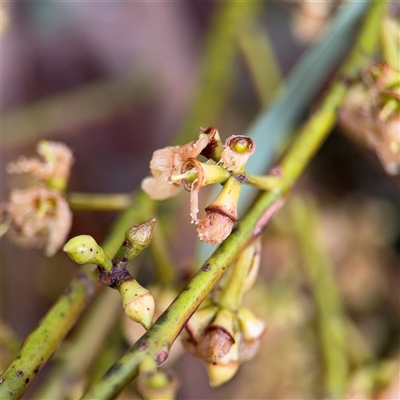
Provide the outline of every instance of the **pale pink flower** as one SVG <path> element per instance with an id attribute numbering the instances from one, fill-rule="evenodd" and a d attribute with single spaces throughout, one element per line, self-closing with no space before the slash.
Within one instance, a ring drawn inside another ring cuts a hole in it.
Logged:
<path id="1" fill-rule="evenodd" d="M 14 189 L 10 192 L 9 197 L 7 202 L 1 205 L 2 211 L 2 224 L 7 225 L 10 238 L 17 244 L 23 247 L 38 248 L 43 248 L 46 255 L 51 257 L 64 244 L 72 222 L 72 214 L 66 200 L 59 192 L 45 188 L 39 187 L 32 187 L 27 189 Z"/>

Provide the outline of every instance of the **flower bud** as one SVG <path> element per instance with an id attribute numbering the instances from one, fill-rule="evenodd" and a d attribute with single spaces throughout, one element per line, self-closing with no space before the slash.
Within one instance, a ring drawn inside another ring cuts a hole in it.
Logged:
<path id="1" fill-rule="evenodd" d="M 261 252 L 262 248 L 261 243 L 261 236 L 252 244 L 253 248 L 253 251 L 251 264 L 244 282 L 242 289 L 243 294 L 247 293 L 253 286 L 256 281 L 258 276 L 261 259 Z"/>
<path id="2" fill-rule="evenodd" d="M 119 249 L 113 262 L 120 261 L 126 263 L 136 257 L 139 253 L 150 245 L 153 235 L 153 229 L 156 222 L 156 218 L 151 218 L 143 223 L 134 225 L 126 231 L 125 236 L 125 241 Z"/>
<path id="3" fill-rule="evenodd" d="M 212 364 L 214 363 L 207 363 L 206 366 L 207 373 L 209 378 L 209 382 L 211 387 L 217 387 L 227 382 L 232 379 L 235 375 L 239 368 L 239 361 L 233 361 L 226 364 L 218 363 Z"/>
<path id="4" fill-rule="evenodd" d="M 239 136 L 231 135 L 226 141 L 224 146 L 224 150 L 221 156 L 221 161 L 224 167 L 236 174 L 243 173 L 247 162 L 249 158 L 254 152 L 256 147 L 254 141 L 250 138 L 246 136 Z"/>
<path id="5" fill-rule="evenodd" d="M 171 371 L 158 370 L 158 371 L 147 373 L 143 373 L 139 374 L 137 385 L 137 389 L 143 398 L 147 400 L 158 400 L 160 399 L 171 400 L 175 399 L 176 395 L 179 385 L 178 379 L 175 374 Z"/>
<path id="6" fill-rule="evenodd" d="M 120 294 L 122 298 L 124 313 L 132 320 L 139 323 L 147 330 L 151 327 L 155 310 L 155 304 L 154 299 L 150 291 L 140 285 L 134 278 L 121 282 L 118 288 Z"/>
<path id="7" fill-rule="evenodd" d="M 266 328 L 265 324 L 263 320 L 255 316 L 253 312 L 248 309 L 244 307 L 240 307 L 237 314 L 238 319 L 241 333 L 243 338 L 243 340 L 247 341 L 258 340 L 262 335 L 265 332 Z"/>
<path id="8" fill-rule="evenodd" d="M 186 325 L 186 329 L 190 334 L 191 337 L 196 340 L 202 332 L 209 324 L 214 318 L 219 307 L 210 300 L 206 300 L 202 305 L 192 316 L 189 320 Z"/>
<path id="9" fill-rule="evenodd" d="M 64 245 L 63 249 L 73 261 L 79 264 L 93 263 L 94 264 L 99 265 L 105 268 L 111 268 L 111 261 L 104 251 L 90 235 L 80 235 L 71 239 Z"/>

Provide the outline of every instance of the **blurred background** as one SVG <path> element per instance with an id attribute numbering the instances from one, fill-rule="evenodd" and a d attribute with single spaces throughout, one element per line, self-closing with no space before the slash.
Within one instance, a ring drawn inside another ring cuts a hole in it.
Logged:
<path id="1" fill-rule="evenodd" d="M 318 40 L 338 7 L 338 3 L 278 2 L 243 4 L 241 10 L 219 2 L 10 2 L 1 4 L 1 81 L 2 91 L 1 200 L 5 200 L 10 189 L 18 185 L 18 178 L 7 175 L 5 165 L 22 155 L 33 156 L 39 139 L 62 141 L 72 148 L 74 160 L 68 192 L 109 193 L 132 192 L 149 173 L 149 161 L 154 150 L 172 143 L 194 140 L 201 126 L 215 125 L 223 138 L 243 133 L 263 107 L 273 101 L 276 90 L 307 48 Z M 307 261 L 298 243 L 317 240 L 323 244 L 315 252 L 322 252 L 334 276 L 341 304 L 356 333 L 353 340 L 362 347 L 351 363 L 397 357 L 400 322 L 399 275 L 400 238 L 399 233 L 399 179 L 384 172 L 375 154 L 358 146 L 337 127 L 292 193 L 292 197 L 265 234 L 260 282 L 245 300 L 267 321 L 268 332 L 255 359 L 243 365 L 234 380 L 218 389 L 210 390 L 202 363 L 188 355 L 180 358 L 175 368 L 181 382 L 178 398 L 187 399 L 261 398 L 294 399 L 318 397 L 321 359 L 313 323 L 318 310 L 314 303 L 315 284 L 308 279 Z M 1 317 L 23 340 L 62 292 L 78 268 L 61 252 L 48 259 L 38 250 L 19 249 L 5 237 L 1 240 Z M 181 195 L 166 211 L 176 211 L 177 233 L 167 227 L 171 257 L 183 275 L 194 262 L 196 236 L 188 218 L 178 211 L 188 205 L 188 196 Z M 79 212 L 74 214 L 71 236 L 90 233 L 99 243 L 103 240 L 118 213 Z M 300 208 L 308 216 L 310 226 L 303 230 L 296 220 Z M 255 63 L 266 71 L 263 83 L 258 83 Z M 129 390 L 124 398 L 134 398 Z M 303 116 L 315 107 L 316 101 Z"/>

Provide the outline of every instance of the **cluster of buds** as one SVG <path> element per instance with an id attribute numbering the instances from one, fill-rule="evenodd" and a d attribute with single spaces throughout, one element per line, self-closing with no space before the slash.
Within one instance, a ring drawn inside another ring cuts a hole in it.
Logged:
<path id="1" fill-rule="evenodd" d="M 168 147 L 155 151 L 150 163 L 151 176 L 144 179 L 142 183 L 142 188 L 150 198 L 157 200 L 163 200 L 178 194 L 182 187 L 190 193 L 190 215 L 193 223 L 198 224 L 197 232 L 200 240 L 213 244 L 222 242 L 231 232 L 234 222 L 238 219 L 237 212 L 237 204 L 239 197 L 246 163 L 255 150 L 255 145 L 253 140 L 245 136 L 230 136 L 223 146 L 217 129 L 210 127 L 202 130 L 197 140 L 182 146 Z M 202 220 L 197 218 L 199 210 L 198 205 L 198 195 L 201 187 L 216 183 L 222 184 L 223 188 L 217 198 L 205 209 L 206 213 Z M 197 159 L 200 155 L 206 158 L 206 162 L 201 162 Z"/>
<path id="2" fill-rule="evenodd" d="M 218 287 L 212 299 L 207 299 L 193 315 L 187 324 L 182 339 L 184 346 L 189 353 L 203 360 L 208 373 L 211 386 L 218 386 L 230 380 L 236 373 L 241 362 L 252 359 L 257 352 L 261 338 L 266 328 L 265 323 L 248 309 L 242 306 L 243 295 L 249 290 L 255 281 L 259 267 L 260 259 L 260 243 L 258 239 L 246 248 L 232 266 L 222 286 Z"/>
<path id="3" fill-rule="evenodd" d="M 399 71 L 392 68 L 386 62 L 370 64 L 362 73 L 360 82 L 355 83 L 349 90 L 339 115 L 339 121 L 345 132 L 349 134 L 352 139 L 374 151 L 388 174 L 395 175 L 400 172 L 400 76 Z"/>
<path id="4" fill-rule="evenodd" d="M 26 189 L 11 189 L 7 201 L 1 204 L 1 235 L 8 231 L 12 240 L 20 246 L 34 248 L 43 248 L 45 255 L 50 256 L 54 255 L 64 242 L 70 229 L 72 221 L 72 214 L 64 194 L 73 160 L 72 152 L 65 144 L 47 141 L 40 141 L 36 149 L 41 158 L 29 158 L 21 157 L 15 162 L 8 165 L 7 171 L 11 174 L 29 174 L 33 179 L 33 183 Z"/>
<path id="5" fill-rule="evenodd" d="M 188 322 L 182 339 L 186 350 L 195 357 L 201 358 L 204 362 L 208 373 L 211 386 L 218 386 L 228 381 L 236 374 L 241 362 L 252 359 L 256 354 L 260 344 L 260 339 L 265 330 L 265 323 L 248 309 L 241 306 L 235 311 L 222 307 L 212 300 L 208 300 L 200 307 Z"/>
<path id="6" fill-rule="evenodd" d="M 79 264 L 91 263 L 97 265 L 99 273 L 99 281 L 105 285 L 118 290 L 122 299 L 123 310 L 130 319 L 141 324 L 147 330 L 152 326 L 155 309 L 155 305 L 154 298 L 150 291 L 142 286 L 132 277 L 127 269 L 127 264 L 151 243 L 152 235 L 152 231 L 155 223 L 155 219 L 151 219 L 143 223 L 132 227 L 126 232 L 124 241 L 114 258 L 111 260 L 104 251 L 90 235 L 80 235 L 69 240 L 65 245 L 63 249 L 73 261 Z"/>

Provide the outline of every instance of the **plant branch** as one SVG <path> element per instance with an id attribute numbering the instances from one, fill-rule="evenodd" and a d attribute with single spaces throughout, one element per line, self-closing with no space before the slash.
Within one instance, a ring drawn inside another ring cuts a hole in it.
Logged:
<path id="1" fill-rule="evenodd" d="M 91 387 L 82 399 L 112 399 L 138 374 L 141 361 L 147 356 L 153 356 L 159 365 L 168 357 L 169 348 L 177 337 L 187 321 L 203 301 L 222 276 L 227 268 L 235 259 L 249 242 L 261 233 L 274 213 L 281 205 L 285 196 L 309 163 L 311 158 L 329 134 L 334 125 L 338 109 L 346 93 L 345 77 L 352 76 L 357 73 L 368 55 L 374 50 L 381 19 L 386 9 L 386 4 L 379 1 L 372 3 L 364 24 L 354 48 L 340 74 L 323 100 L 319 109 L 309 120 L 300 131 L 297 139 L 284 158 L 280 166 L 281 172 L 281 189 L 261 194 L 233 232 L 207 260 L 170 306 L 158 319 L 149 331 L 140 338 L 107 372 L 102 379 Z"/>
<path id="2" fill-rule="evenodd" d="M 68 195 L 68 199 L 69 205 L 72 211 L 122 211 L 126 209 L 132 205 L 133 197 L 131 193 L 111 194 L 103 194 L 81 193 L 73 192 Z"/>

